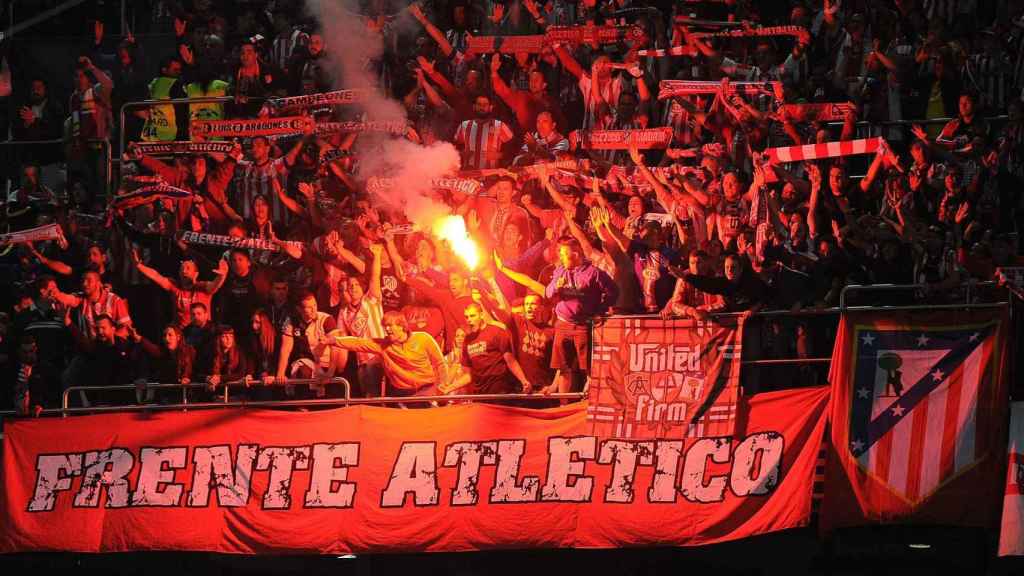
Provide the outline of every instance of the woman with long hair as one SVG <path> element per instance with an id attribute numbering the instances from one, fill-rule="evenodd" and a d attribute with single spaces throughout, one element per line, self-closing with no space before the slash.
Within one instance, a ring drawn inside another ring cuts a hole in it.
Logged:
<path id="1" fill-rule="evenodd" d="M 251 353 L 251 362 L 246 379 L 254 388 L 252 393 L 253 399 L 264 400 L 273 399 L 275 395 L 268 386 L 273 383 L 273 379 L 276 368 L 277 354 L 277 333 L 271 320 L 265 309 L 260 308 L 253 312 L 251 319 L 251 330 L 248 335 L 248 349 Z"/>
<path id="2" fill-rule="evenodd" d="M 207 380 L 209 391 L 215 391 L 218 386 L 243 380 L 249 373 L 250 360 L 247 354 L 237 343 L 233 326 L 228 325 L 221 325 L 217 328 L 214 356 L 210 375 Z"/>
<path id="3" fill-rule="evenodd" d="M 162 343 L 158 345 L 143 337 L 136 331 L 132 329 L 132 336 L 139 344 L 149 363 L 149 375 L 150 381 L 161 383 L 172 383 L 185 385 L 191 383 L 192 373 L 196 356 L 195 350 L 185 342 L 181 330 L 175 323 L 166 325 L 162 333 Z M 151 400 L 155 397 L 159 402 L 164 403 L 180 402 L 183 398 L 178 392 L 168 389 L 158 389 L 154 395 L 152 389 L 146 396 L 146 400 Z"/>

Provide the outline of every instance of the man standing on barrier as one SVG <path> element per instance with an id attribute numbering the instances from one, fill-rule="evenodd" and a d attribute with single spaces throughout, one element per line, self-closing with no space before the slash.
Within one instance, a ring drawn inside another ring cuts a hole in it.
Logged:
<path id="1" fill-rule="evenodd" d="M 590 323 L 595 316 L 606 314 L 618 295 L 618 287 L 609 275 L 583 259 L 581 246 L 577 240 L 565 237 L 559 243 L 558 252 L 559 262 L 546 289 L 546 297 L 556 302 L 554 309 L 556 319 L 551 367 L 559 371 L 553 384 L 545 389 L 543 393 L 581 391 L 589 369 Z"/>

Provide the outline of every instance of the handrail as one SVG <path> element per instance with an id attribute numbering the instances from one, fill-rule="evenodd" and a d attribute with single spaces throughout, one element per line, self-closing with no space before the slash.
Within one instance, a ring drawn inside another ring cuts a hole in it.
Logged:
<path id="1" fill-rule="evenodd" d="M 148 100 L 125 102 L 121 105 L 119 112 L 119 123 L 120 133 L 119 152 L 118 156 L 119 158 L 125 153 L 126 147 L 125 113 L 128 108 L 138 108 L 172 104 L 230 103 L 236 100 L 236 96 L 203 96 L 205 97 L 180 98 Z M 270 99 L 266 97 L 254 97 L 247 97 L 247 100 L 253 102 L 262 102 Z"/>
<path id="2" fill-rule="evenodd" d="M 851 307 L 846 305 L 848 293 L 858 291 L 892 291 L 913 290 L 926 288 L 926 284 L 870 284 L 866 285 L 852 284 L 844 286 L 840 293 L 839 311 L 844 312 L 851 309 L 860 310 L 867 308 L 883 308 L 887 310 L 902 309 L 923 309 L 927 308 L 942 309 L 970 307 L 990 307 L 979 304 L 971 305 L 969 301 L 971 287 L 981 287 L 998 286 L 995 281 L 984 281 L 980 282 L 968 281 L 957 287 L 965 287 L 967 291 L 964 304 L 942 305 L 931 305 L 922 307 L 914 306 L 863 306 Z M 1005 305 L 1005 302 L 999 303 Z"/>
<path id="3" fill-rule="evenodd" d="M 183 402 L 171 406 L 184 407 L 182 406 L 192 407 L 202 403 L 188 403 L 183 390 L 198 388 L 208 389 L 208 384 L 202 383 L 179 384 L 175 383 L 148 383 L 133 385 L 70 386 L 63 391 L 62 398 L 61 411 L 65 413 L 75 410 L 69 406 L 69 396 L 72 391 L 129 391 L 159 389 L 181 389 L 183 393 Z M 228 398 L 228 387 L 264 387 L 259 380 L 252 380 L 247 384 L 244 379 L 218 384 L 224 388 L 223 401 L 211 404 L 222 406 L 231 404 Z M 336 377 L 322 381 L 323 384 L 342 384 L 344 392 L 344 400 L 351 400 L 351 385 L 345 377 Z M 289 379 L 284 382 L 276 382 L 270 386 L 298 385 L 321 384 L 319 379 Z M 152 405 L 140 405 L 148 408 Z M 97 408 L 87 408 L 92 411 Z"/>
<path id="4" fill-rule="evenodd" d="M 492 402 L 509 401 L 530 403 L 557 400 L 581 401 L 587 398 L 587 393 L 522 394 L 465 394 L 414 396 L 394 396 L 363 398 L 332 398 L 297 400 L 266 400 L 219 402 L 205 402 L 170 404 L 137 404 L 118 406 L 76 407 L 42 409 L 40 415 L 59 415 L 90 414 L 116 412 L 133 412 L 160 411 L 184 409 L 256 408 L 303 407 L 322 406 L 385 405 L 435 403 L 470 401 Z M 19 416 L 16 411 L 7 411 L 0 414 Z M 100 390 L 102 387 L 87 387 L 87 389 Z"/>
<path id="5" fill-rule="evenodd" d="M 887 121 L 870 121 L 862 120 L 855 123 L 855 127 L 874 126 L 884 127 L 893 126 L 902 126 L 920 124 L 945 124 L 957 118 L 952 117 L 947 118 L 917 119 L 885 120 Z M 998 122 L 1005 121 L 1009 119 L 1008 115 L 1001 115 L 982 118 L 987 122 Z M 843 126 L 845 123 L 841 121 L 833 121 L 825 124 L 829 126 Z"/>

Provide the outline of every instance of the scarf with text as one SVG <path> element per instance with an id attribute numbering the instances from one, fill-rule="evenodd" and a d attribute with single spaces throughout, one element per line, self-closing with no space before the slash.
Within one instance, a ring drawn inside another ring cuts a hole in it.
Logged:
<path id="1" fill-rule="evenodd" d="M 180 238 L 184 243 L 192 245 L 200 245 L 257 250 L 271 252 L 278 252 L 282 251 L 281 243 L 302 250 L 304 243 L 293 241 L 276 241 L 257 238 L 241 238 L 229 236 L 189 231 L 185 231 L 180 234 Z"/>
<path id="2" fill-rule="evenodd" d="M 247 137 L 285 135 L 301 133 L 315 122 L 312 118 L 305 116 L 286 116 L 288 117 L 233 120 L 194 120 L 191 124 L 191 132 L 194 138 L 201 139 L 215 137 Z"/>
<path id="3" fill-rule="evenodd" d="M 448 190 L 468 195 L 477 195 L 482 188 L 482 184 L 476 180 L 468 178 L 450 177 L 431 178 L 430 185 L 433 189 Z M 366 189 L 369 194 L 376 194 L 386 192 L 394 188 L 397 184 L 397 179 L 393 178 L 372 176 L 366 181 Z"/>
<path id="4" fill-rule="evenodd" d="M 231 142 L 217 141 L 208 142 L 186 141 L 171 141 L 167 142 L 135 142 L 135 148 L 140 154 L 149 156 L 160 155 L 181 155 L 215 153 L 230 153 L 235 145 Z"/>
<path id="5" fill-rule="evenodd" d="M 509 36 L 475 36 L 468 39 L 466 54 L 493 53 L 491 52 L 509 53 L 522 52 L 534 54 L 541 53 L 545 45 L 559 44 L 605 44 L 614 43 L 624 40 L 635 40 L 643 37 L 643 30 L 636 26 L 549 26 L 543 35 Z"/>
<path id="6" fill-rule="evenodd" d="M 286 111 L 292 112 L 322 106 L 346 105 L 358 103 L 364 101 L 365 90 L 339 90 L 330 92 L 270 99 L 265 103 L 261 114 L 279 114 Z"/>
<path id="7" fill-rule="evenodd" d="M 662 80 L 659 84 L 659 94 L 657 98 L 661 99 L 699 94 L 718 94 L 723 88 L 730 93 L 739 93 L 747 95 L 770 94 L 780 101 L 783 97 L 782 83 L 777 81 L 759 82 L 731 82 L 724 84 L 718 81 L 666 80 Z"/>
<path id="8" fill-rule="evenodd" d="M 746 27 L 739 29 L 729 30 L 714 32 L 697 32 L 693 34 L 695 37 L 708 38 L 731 37 L 731 38 L 744 37 L 788 36 L 796 37 L 803 44 L 809 43 L 810 39 L 810 34 L 806 28 L 798 26 L 787 25 L 785 26 L 775 26 L 755 28 Z"/>
<path id="9" fill-rule="evenodd" d="M 657 128 L 622 130 L 575 130 L 570 135 L 570 141 L 576 143 L 578 148 L 588 150 L 625 150 L 634 145 L 639 149 L 662 149 L 668 147 L 673 137 L 673 128 Z"/>
<path id="10" fill-rule="evenodd" d="M 818 103 L 784 104 L 778 108 L 776 115 L 779 119 L 795 122 L 824 121 L 822 122 L 844 121 L 848 115 L 857 109 L 852 102 L 837 102 L 835 103 Z"/>

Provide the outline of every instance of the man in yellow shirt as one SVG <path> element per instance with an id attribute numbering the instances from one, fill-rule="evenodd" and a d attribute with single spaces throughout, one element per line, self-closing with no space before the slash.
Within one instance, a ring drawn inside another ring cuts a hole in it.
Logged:
<path id="1" fill-rule="evenodd" d="M 439 345 L 429 333 L 416 331 L 410 333 L 405 315 L 396 311 L 390 311 L 384 314 L 382 323 L 387 338 L 375 339 L 344 336 L 338 329 L 330 334 L 334 337 L 333 345 L 349 351 L 379 354 L 382 358 L 387 389 L 381 392 L 389 396 L 418 396 L 438 394 L 437 386 L 447 381 L 447 366 Z"/>

